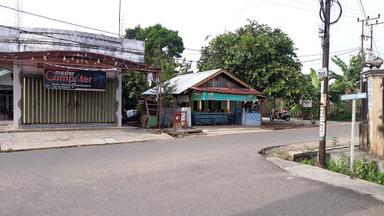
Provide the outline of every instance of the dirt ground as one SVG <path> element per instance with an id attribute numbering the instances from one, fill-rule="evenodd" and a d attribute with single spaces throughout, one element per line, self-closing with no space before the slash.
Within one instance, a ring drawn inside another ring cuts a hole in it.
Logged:
<path id="1" fill-rule="evenodd" d="M 297 122 L 289 121 L 290 122 L 282 121 L 274 121 L 272 122 L 267 120 L 262 122 L 261 127 L 263 129 L 271 129 L 275 130 L 290 129 L 302 128 L 317 127 L 316 125 L 312 124 L 302 124 L 301 122 Z"/>

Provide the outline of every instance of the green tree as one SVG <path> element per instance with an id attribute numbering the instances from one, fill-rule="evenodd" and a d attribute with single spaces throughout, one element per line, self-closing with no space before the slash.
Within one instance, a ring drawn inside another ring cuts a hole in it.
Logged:
<path id="1" fill-rule="evenodd" d="M 126 29 L 126 33 L 125 38 L 130 39 L 140 40 L 145 42 L 145 63 L 157 68 L 161 68 L 163 72 L 163 81 L 168 80 L 178 74 L 178 69 L 186 66 L 178 63 L 174 58 L 180 58 L 184 48 L 183 42 L 177 31 L 174 31 L 166 28 L 159 24 L 147 27 L 148 28 L 143 28 L 139 25 L 132 29 Z M 145 74 L 125 74 L 123 80 L 124 92 L 128 99 L 129 104 L 136 103 L 142 92 L 153 86 L 148 86 Z M 171 97 L 164 96 L 164 104 L 174 106 L 174 103 Z M 167 94 L 172 87 L 164 85 L 165 89 L 164 94 Z M 152 84 L 158 83 L 157 81 Z"/>
<path id="2" fill-rule="evenodd" d="M 348 64 L 341 60 L 337 55 L 332 58 L 332 62 L 336 64 L 340 69 L 341 74 L 338 74 L 332 71 L 330 73 L 330 80 L 331 80 L 335 81 L 330 85 L 330 89 L 341 94 L 345 94 L 354 92 L 358 89 L 359 85 L 359 82 L 360 74 L 363 62 L 361 57 L 359 56 L 353 56 L 350 60 Z"/>
<path id="3" fill-rule="evenodd" d="M 283 98 L 287 104 L 297 103 L 301 95 L 300 88 L 302 77 L 300 72 L 301 66 L 296 57 L 295 49 L 293 41 L 288 36 L 288 35 L 279 29 L 273 29 L 267 25 L 260 24 L 254 21 L 249 21 L 249 23 L 233 32 L 224 33 L 211 40 L 208 46 L 203 47 L 200 60 L 198 66 L 199 70 L 208 70 L 216 68 L 223 68 L 231 72 L 238 77 L 252 85 L 253 87 L 262 91 L 267 96 L 273 99 L 278 98 Z"/>
<path id="4" fill-rule="evenodd" d="M 346 110 L 346 104 L 340 100 L 341 95 L 356 92 L 359 86 L 359 82 L 360 74 L 363 62 L 361 56 L 354 56 L 349 60 L 349 64 L 345 62 L 335 55 L 331 60 L 340 68 L 340 73 L 335 73 L 334 71 L 330 71 L 330 81 L 331 83 L 329 87 L 329 96 L 330 100 L 334 105 L 334 113 L 338 114 Z"/>
<path id="5" fill-rule="evenodd" d="M 312 107 L 310 108 L 305 108 L 304 111 L 305 114 L 310 116 L 311 119 L 315 119 L 317 118 L 319 114 L 319 110 L 320 94 L 321 82 L 318 77 L 316 71 L 312 68 L 310 68 L 310 73 L 307 75 L 303 75 L 302 82 L 301 93 L 302 91 L 302 99 L 311 100 L 312 100 Z"/>
<path id="6" fill-rule="evenodd" d="M 139 72 L 132 72 L 128 73 L 124 73 L 122 78 L 123 88 L 123 92 L 124 108 L 127 109 L 134 109 L 136 106 L 138 102 L 140 96 L 142 92 L 143 92 L 149 88 L 148 83 L 146 78 L 146 74 Z"/>
<path id="7" fill-rule="evenodd" d="M 164 80 L 167 80 L 177 75 L 178 71 L 176 70 L 179 65 L 174 58 L 180 58 L 181 54 L 184 50 L 184 47 L 182 39 L 178 34 L 178 32 L 166 28 L 159 24 L 145 28 L 138 26 L 132 29 L 126 29 L 126 38 L 145 41 L 145 63 L 146 63 L 154 67 L 162 68 L 163 72 Z"/>

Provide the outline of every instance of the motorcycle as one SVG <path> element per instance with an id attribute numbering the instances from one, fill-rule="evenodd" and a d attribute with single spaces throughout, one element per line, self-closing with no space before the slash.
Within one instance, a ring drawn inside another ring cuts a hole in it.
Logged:
<path id="1" fill-rule="evenodd" d="M 270 121 L 274 121 L 276 119 L 282 119 L 286 121 L 290 121 L 291 115 L 290 117 L 290 113 L 287 109 L 283 109 L 282 112 L 276 111 L 278 110 L 273 109 L 272 112 L 272 114 L 270 116 Z"/>

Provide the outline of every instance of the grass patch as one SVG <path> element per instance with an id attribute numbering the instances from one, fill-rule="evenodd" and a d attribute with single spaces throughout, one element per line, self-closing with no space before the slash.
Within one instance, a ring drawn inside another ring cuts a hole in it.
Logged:
<path id="1" fill-rule="evenodd" d="M 279 148 L 275 149 L 274 149 L 272 153 L 275 156 L 285 160 L 289 160 L 290 158 L 290 156 L 286 150 Z"/>
<path id="2" fill-rule="evenodd" d="M 315 166 L 316 165 L 316 161 L 315 158 L 309 158 L 311 159 L 305 158 L 307 159 L 303 159 L 302 161 L 299 161 L 303 164 Z"/>
<path id="3" fill-rule="evenodd" d="M 365 158 L 359 160 L 355 160 L 354 167 L 354 177 L 378 184 L 384 185 L 384 173 L 380 172 L 378 164 L 376 160 L 369 161 Z M 326 165 L 326 169 L 335 172 L 340 173 L 346 175 L 351 175 L 349 167 L 349 158 L 342 154 L 338 159 L 334 160 L 327 160 Z M 316 158 L 307 158 L 300 161 L 303 164 L 315 166 L 316 164 Z"/>

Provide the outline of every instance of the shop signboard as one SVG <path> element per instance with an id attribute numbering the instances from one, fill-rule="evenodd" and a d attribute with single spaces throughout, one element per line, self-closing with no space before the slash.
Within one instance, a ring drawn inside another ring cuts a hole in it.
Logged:
<path id="1" fill-rule="evenodd" d="M 106 74 L 104 71 L 96 70 L 92 71 L 88 70 L 78 70 L 74 71 L 62 70 L 44 70 L 43 82 L 44 88 L 51 89 L 71 90 L 90 91 L 104 91 L 106 88 Z"/>

